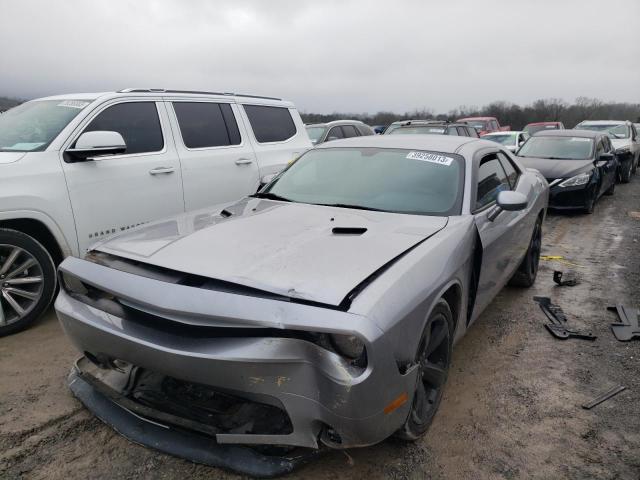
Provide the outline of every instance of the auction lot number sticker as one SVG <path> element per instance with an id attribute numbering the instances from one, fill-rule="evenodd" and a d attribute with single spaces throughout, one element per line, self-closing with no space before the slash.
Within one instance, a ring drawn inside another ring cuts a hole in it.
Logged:
<path id="1" fill-rule="evenodd" d="M 417 151 L 412 151 L 405 157 L 408 159 L 419 160 L 442 165 L 450 166 L 454 159 L 450 157 L 445 156 L 433 153 Z"/>

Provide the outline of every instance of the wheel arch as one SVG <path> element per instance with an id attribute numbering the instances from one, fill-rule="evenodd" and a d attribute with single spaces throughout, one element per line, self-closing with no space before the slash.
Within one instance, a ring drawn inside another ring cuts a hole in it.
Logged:
<path id="1" fill-rule="evenodd" d="M 49 227 L 39 220 L 33 218 L 23 217 L 22 218 L 0 219 L 0 228 L 12 229 L 23 233 L 32 237 L 40 243 L 50 254 L 56 266 L 67 256 L 70 254 L 69 249 L 61 246 L 59 241 Z"/>

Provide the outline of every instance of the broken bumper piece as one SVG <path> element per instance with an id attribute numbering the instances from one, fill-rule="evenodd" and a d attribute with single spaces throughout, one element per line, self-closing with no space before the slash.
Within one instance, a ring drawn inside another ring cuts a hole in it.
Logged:
<path id="1" fill-rule="evenodd" d="M 155 416 L 153 409 L 136 404 L 96 379 L 90 372 L 92 367 L 86 358 L 81 358 L 73 368 L 69 376 L 68 383 L 71 390 L 78 399 L 103 422 L 131 441 L 196 463 L 223 468 L 254 477 L 269 478 L 286 474 L 317 457 L 327 450 L 303 449 L 278 452 L 263 452 L 247 447 L 232 445 L 221 445 L 209 436 L 195 433 L 186 428 L 151 420 L 142 415 Z"/>

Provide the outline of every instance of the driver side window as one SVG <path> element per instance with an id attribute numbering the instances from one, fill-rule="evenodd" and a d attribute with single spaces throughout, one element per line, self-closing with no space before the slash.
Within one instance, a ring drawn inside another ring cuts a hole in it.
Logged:
<path id="1" fill-rule="evenodd" d="M 491 154 L 482 159 L 478 171 L 478 181 L 476 193 L 476 198 L 475 209 L 479 210 L 496 201 L 498 194 L 502 191 L 510 190 L 511 188 L 506 174 L 500 162 L 495 154 Z"/>
<path id="2" fill-rule="evenodd" d="M 331 128 L 328 133 L 326 139 L 326 141 L 344 138 L 344 136 L 340 126 L 336 126 L 336 127 Z"/>
<path id="3" fill-rule="evenodd" d="M 121 134 L 126 144 L 126 154 L 148 153 L 161 151 L 164 146 L 164 141 L 156 104 L 152 102 L 127 102 L 110 106 L 96 116 L 85 129 L 83 133 L 95 131 L 113 131 Z"/>

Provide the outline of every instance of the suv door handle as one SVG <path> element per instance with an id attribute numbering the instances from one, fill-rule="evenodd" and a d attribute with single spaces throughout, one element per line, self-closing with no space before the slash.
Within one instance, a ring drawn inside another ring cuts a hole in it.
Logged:
<path id="1" fill-rule="evenodd" d="M 170 174 L 175 172 L 175 168 L 173 167 L 157 167 L 149 171 L 149 174 L 153 175 L 164 174 Z"/>
<path id="2" fill-rule="evenodd" d="M 235 164 L 238 165 L 244 165 L 253 163 L 253 160 L 252 160 L 248 158 L 241 158 L 236 160 L 235 159 Z"/>

